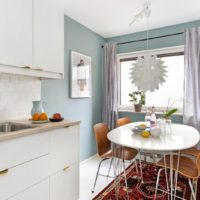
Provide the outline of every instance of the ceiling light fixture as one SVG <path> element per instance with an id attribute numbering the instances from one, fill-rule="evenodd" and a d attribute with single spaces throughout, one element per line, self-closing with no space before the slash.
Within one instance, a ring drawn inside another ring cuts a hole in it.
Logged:
<path id="1" fill-rule="evenodd" d="M 141 90 L 145 92 L 149 90 L 149 91 L 153 92 L 155 89 L 159 89 L 159 85 L 161 84 L 162 85 L 165 81 L 165 77 L 167 77 L 167 69 L 166 71 L 167 66 L 164 66 L 164 61 L 163 61 L 155 55 L 147 54 L 146 55 L 140 56 L 139 56 L 137 60 L 133 65 L 132 63 L 133 67 L 131 68 L 130 77 L 131 81 L 134 85 L 138 87 L 138 90 Z M 147 21 L 147 43 L 146 50 L 148 50 L 149 46 L 149 17 L 151 12 L 149 6 L 149 0 L 146 0 L 146 3 L 143 10 L 136 15 L 129 25 L 131 25 L 137 21 L 141 17 L 145 16 Z"/>

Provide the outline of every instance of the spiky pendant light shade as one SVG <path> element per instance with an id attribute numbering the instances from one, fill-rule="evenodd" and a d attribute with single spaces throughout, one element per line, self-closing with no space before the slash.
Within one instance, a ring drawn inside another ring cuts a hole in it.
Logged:
<path id="1" fill-rule="evenodd" d="M 131 81 L 137 88 L 138 86 L 138 90 L 141 90 L 145 92 L 149 90 L 149 91 L 153 92 L 155 89 L 159 89 L 159 85 L 162 85 L 165 81 L 165 77 L 167 77 L 167 71 L 166 68 L 168 67 L 163 65 L 164 61 L 163 61 L 159 58 L 158 58 L 154 55 L 146 55 L 142 57 L 138 57 L 138 59 L 131 69 L 130 76 Z"/>

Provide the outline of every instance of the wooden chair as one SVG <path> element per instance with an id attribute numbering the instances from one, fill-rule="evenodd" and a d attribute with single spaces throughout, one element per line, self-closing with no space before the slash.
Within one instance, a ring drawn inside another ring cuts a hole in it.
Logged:
<path id="1" fill-rule="evenodd" d="M 181 153 L 181 155 L 185 155 L 192 156 L 195 158 L 197 158 L 197 157 L 200 152 L 200 150 L 195 147 L 194 147 L 187 149 L 183 150 L 179 153 Z"/>
<path id="2" fill-rule="evenodd" d="M 117 125 L 117 127 L 119 127 L 126 124 L 131 123 L 131 121 L 129 117 L 122 117 L 124 118 L 119 118 L 116 123 Z"/>
<path id="3" fill-rule="evenodd" d="M 200 174 L 200 152 L 197 156 L 196 160 L 194 160 L 186 156 L 180 156 L 179 163 L 179 167 L 177 171 L 178 156 L 177 155 L 173 155 L 173 167 L 172 169 L 178 173 L 179 173 L 188 178 L 189 184 L 192 194 L 193 199 L 196 200 L 196 191 L 194 191 L 193 186 L 191 180 L 196 180 L 199 178 Z M 163 167 L 159 170 L 156 183 L 155 198 L 156 200 L 156 197 L 159 181 L 160 174 L 162 170 L 166 167 L 166 168 L 170 169 L 170 155 L 166 155 L 164 161 L 164 158 L 160 160 L 157 164 L 157 166 Z M 177 182 L 178 176 L 177 176 L 175 185 Z"/>
<path id="4" fill-rule="evenodd" d="M 105 175 L 99 174 L 99 172 L 102 162 L 108 159 L 111 159 L 110 166 L 109 168 L 107 177 L 109 177 L 109 173 L 111 168 L 113 157 L 113 153 L 111 147 L 111 142 L 107 139 L 107 135 L 109 131 L 109 129 L 107 125 L 103 123 L 99 123 L 95 125 L 94 126 L 94 132 L 96 140 L 98 154 L 101 158 L 102 159 L 99 164 L 96 175 L 94 185 L 92 191 L 93 194 L 96 184 L 99 175 L 102 176 L 107 176 Z M 138 152 L 134 149 L 124 147 L 123 150 L 123 159 L 121 156 L 121 159 L 125 160 L 131 160 L 135 158 Z M 136 169 L 137 171 L 137 167 L 136 165 Z"/>

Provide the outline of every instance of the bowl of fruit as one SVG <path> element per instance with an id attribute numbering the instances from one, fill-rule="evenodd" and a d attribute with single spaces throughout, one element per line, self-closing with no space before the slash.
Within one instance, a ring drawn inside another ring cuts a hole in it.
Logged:
<path id="1" fill-rule="evenodd" d="M 51 118 L 48 119 L 52 122 L 59 122 L 63 120 L 64 119 L 60 113 L 54 113 Z"/>
<path id="2" fill-rule="evenodd" d="M 43 123 L 47 123 L 48 121 L 48 117 L 47 113 L 43 112 L 41 113 L 34 113 L 32 116 L 32 123 L 38 124 Z"/>

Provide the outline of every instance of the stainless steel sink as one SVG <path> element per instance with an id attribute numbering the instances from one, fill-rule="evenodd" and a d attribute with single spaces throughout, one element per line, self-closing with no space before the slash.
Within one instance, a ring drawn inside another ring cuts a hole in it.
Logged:
<path id="1" fill-rule="evenodd" d="M 5 123 L 0 123 L 0 132 L 11 132 L 20 130 L 32 128 L 37 127 L 35 126 L 24 124 L 12 122 L 3 122 Z"/>

